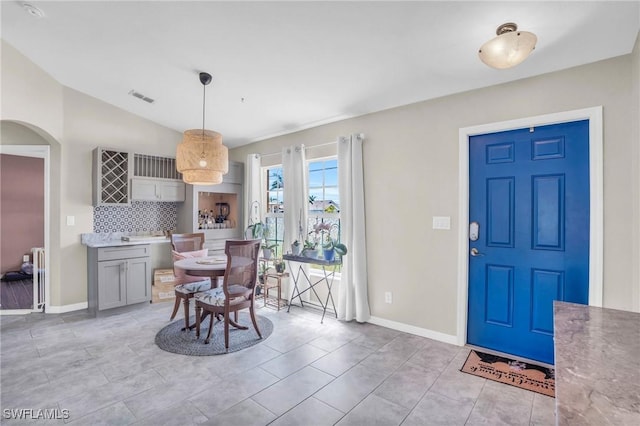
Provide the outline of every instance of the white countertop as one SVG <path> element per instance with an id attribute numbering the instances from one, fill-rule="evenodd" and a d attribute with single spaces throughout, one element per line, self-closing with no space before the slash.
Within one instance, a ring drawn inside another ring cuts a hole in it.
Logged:
<path id="1" fill-rule="evenodd" d="M 123 233 L 93 233 L 89 234 L 81 234 L 81 241 L 83 245 L 93 248 L 106 247 L 126 246 L 147 244 L 170 243 L 170 238 L 164 236 L 142 235 L 126 235 Z M 136 240 L 132 241 L 124 241 L 122 237 L 129 237 Z"/>

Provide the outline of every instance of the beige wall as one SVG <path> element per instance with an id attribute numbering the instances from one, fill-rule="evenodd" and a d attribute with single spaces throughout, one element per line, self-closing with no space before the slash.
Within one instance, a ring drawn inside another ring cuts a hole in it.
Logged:
<path id="1" fill-rule="evenodd" d="M 62 136 L 63 114 L 62 103 L 62 87 L 58 82 L 3 40 L 0 45 L 1 51 L 1 84 L 2 118 L 29 123 L 42 129 L 54 138 L 59 140 Z"/>
<path id="2" fill-rule="evenodd" d="M 458 128 L 599 105 L 604 106 L 605 279 L 604 306 L 630 310 L 639 308 L 639 219 L 640 201 L 637 194 L 640 183 L 637 122 L 638 116 L 638 45 L 633 54 L 572 69 L 380 112 L 295 133 L 232 150 L 231 159 L 244 162 L 249 152 L 271 153 L 295 142 L 313 146 L 335 140 L 337 136 L 363 132 L 366 138 L 364 149 L 371 313 L 378 317 L 451 335 L 456 333 L 457 226 Z M 180 137 L 178 132 L 159 126 L 58 84 L 27 59 L 3 42 L 2 47 L 2 119 L 20 121 L 45 131 L 44 139 L 52 145 L 52 263 L 57 256 L 61 270 L 76 272 L 66 275 L 62 285 L 59 272 L 52 277 L 52 304 L 63 305 L 86 302 L 86 250 L 80 244 L 80 234 L 92 231 L 90 151 L 99 145 L 171 156 Z M 431 230 L 431 216 L 452 217 L 452 231 Z M 393 291 L 394 303 L 390 305 L 383 302 L 384 291 Z M 63 221 L 67 215 L 76 215 L 76 226 L 68 227 Z M 311 156 L 329 153 L 325 149 L 311 150 Z M 44 87 L 32 91 L 31 78 Z M 56 190 L 55 169 L 59 174 L 59 184 Z"/>
<path id="3" fill-rule="evenodd" d="M 638 252 L 636 242 L 640 236 L 636 225 L 639 221 L 637 195 L 633 193 L 634 182 L 638 182 L 637 139 L 633 137 L 633 123 L 637 118 L 637 106 L 633 106 L 632 88 L 638 77 L 632 69 L 638 55 L 637 47 L 634 54 L 558 72 L 406 106 L 343 121 L 260 142 L 232 150 L 233 160 L 244 161 L 247 153 L 274 153 L 283 146 L 300 143 L 307 145 L 321 144 L 351 133 L 365 133 L 364 156 L 369 296 L 372 314 L 377 317 L 451 335 L 456 335 L 458 190 L 458 129 L 464 127 L 602 105 L 604 110 L 604 306 L 637 311 L 638 280 L 637 275 Z M 431 216 L 451 216 L 451 231 L 431 230 Z M 384 291 L 393 291 L 393 304 L 384 304 Z"/>
<path id="4" fill-rule="evenodd" d="M 1 120 L 2 144 L 12 145 L 29 144 L 51 144 L 50 198 L 51 202 L 50 227 L 51 261 L 51 306 L 73 305 L 87 302 L 86 249 L 80 243 L 80 234 L 93 231 L 93 212 L 91 196 L 91 152 L 95 147 L 100 146 L 152 154 L 174 156 L 177 143 L 182 139 L 180 133 L 156 124 L 61 85 L 8 44 L 2 40 L 2 103 Z M 75 216 L 75 226 L 66 226 L 67 215 Z M 60 271 L 66 271 L 63 278 Z"/>
<path id="5" fill-rule="evenodd" d="M 63 87 L 64 122 L 62 168 L 61 214 L 64 219 L 68 215 L 75 215 L 76 223 L 75 227 L 69 227 L 64 224 L 61 236 L 62 270 L 86 270 L 86 248 L 80 244 L 80 234 L 93 232 L 92 182 L 92 150 L 98 146 L 113 148 L 157 155 L 175 156 L 175 150 L 182 137 L 180 133 L 156 124 L 69 88 Z M 87 301 L 87 288 L 86 277 L 81 274 L 65 278 L 63 301 L 68 304 Z"/>

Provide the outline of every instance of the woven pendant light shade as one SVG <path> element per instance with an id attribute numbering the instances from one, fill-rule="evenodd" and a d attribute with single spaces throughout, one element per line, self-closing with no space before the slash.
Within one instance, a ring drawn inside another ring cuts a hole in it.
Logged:
<path id="1" fill-rule="evenodd" d="M 182 173 L 184 182 L 194 185 L 207 185 L 218 184 L 222 182 L 223 178 L 222 176 L 228 172 L 228 148 L 222 144 L 222 135 L 214 131 L 199 129 L 185 130 L 182 142 L 177 146 L 176 161 L 176 167 L 178 172 Z"/>

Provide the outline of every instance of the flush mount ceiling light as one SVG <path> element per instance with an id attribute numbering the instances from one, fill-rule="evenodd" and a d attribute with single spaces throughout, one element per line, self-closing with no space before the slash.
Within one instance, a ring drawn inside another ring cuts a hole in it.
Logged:
<path id="1" fill-rule="evenodd" d="M 177 146 L 176 161 L 176 170 L 183 174 L 183 182 L 194 185 L 207 185 L 218 184 L 222 182 L 222 176 L 228 172 L 228 148 L 222 144 L 222 135 L 214 131 L 205 130 L 205 99 L 206 87 L 212 80 L 212 75 L 201 71 L 199 77 L 203 87 L 203 106 L 202 129 L 184 130 L 183 141 Z"/>
<path id="2" fill-rule="evenodd" d="M 496 31 L 497 37 L 483 44 L 479 50 L 479 56 L 482 62 L 491 67 L 498 69 L 506 69 L 517 65 L 525 60 L 534 49 L 537 41 L 536 35 L 532 33 L 524 31 L 518 31 L 516 23 L 506 23 L 499 26 Z"/>

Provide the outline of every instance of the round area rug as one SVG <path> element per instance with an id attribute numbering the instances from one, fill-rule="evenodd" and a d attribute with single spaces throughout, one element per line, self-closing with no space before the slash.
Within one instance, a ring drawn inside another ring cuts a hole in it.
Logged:
<path id="1" fill-rule="evenodd" d="M 224 338 L 224 322 L 215 320 L 209 345 L 204 343 L 209 327 L 209 318 L 206 318 L 201 327 L 200 339 L 196 339 L 195 327 L 192 331 L 182 331 L 184 324 L 183 318 L 170 324 L 159 331 L 154 340 L 160 349 L 177 354 L 200 356 L 226 354 Z M 273 330 L 273 324 L 269 319 L 256 314 L 258 326 L 263 338 L 259 338 L 253 326 L 249 313 L 240 312 L 238 324 L 249 327 L 249 330 L 239 330 L 230 325 L 229 336 L 229 353 L 241 350 L 257 344 L 270 336 Z M 190 317 L 190 323 L 195 325 L 195 317 Z"/>

